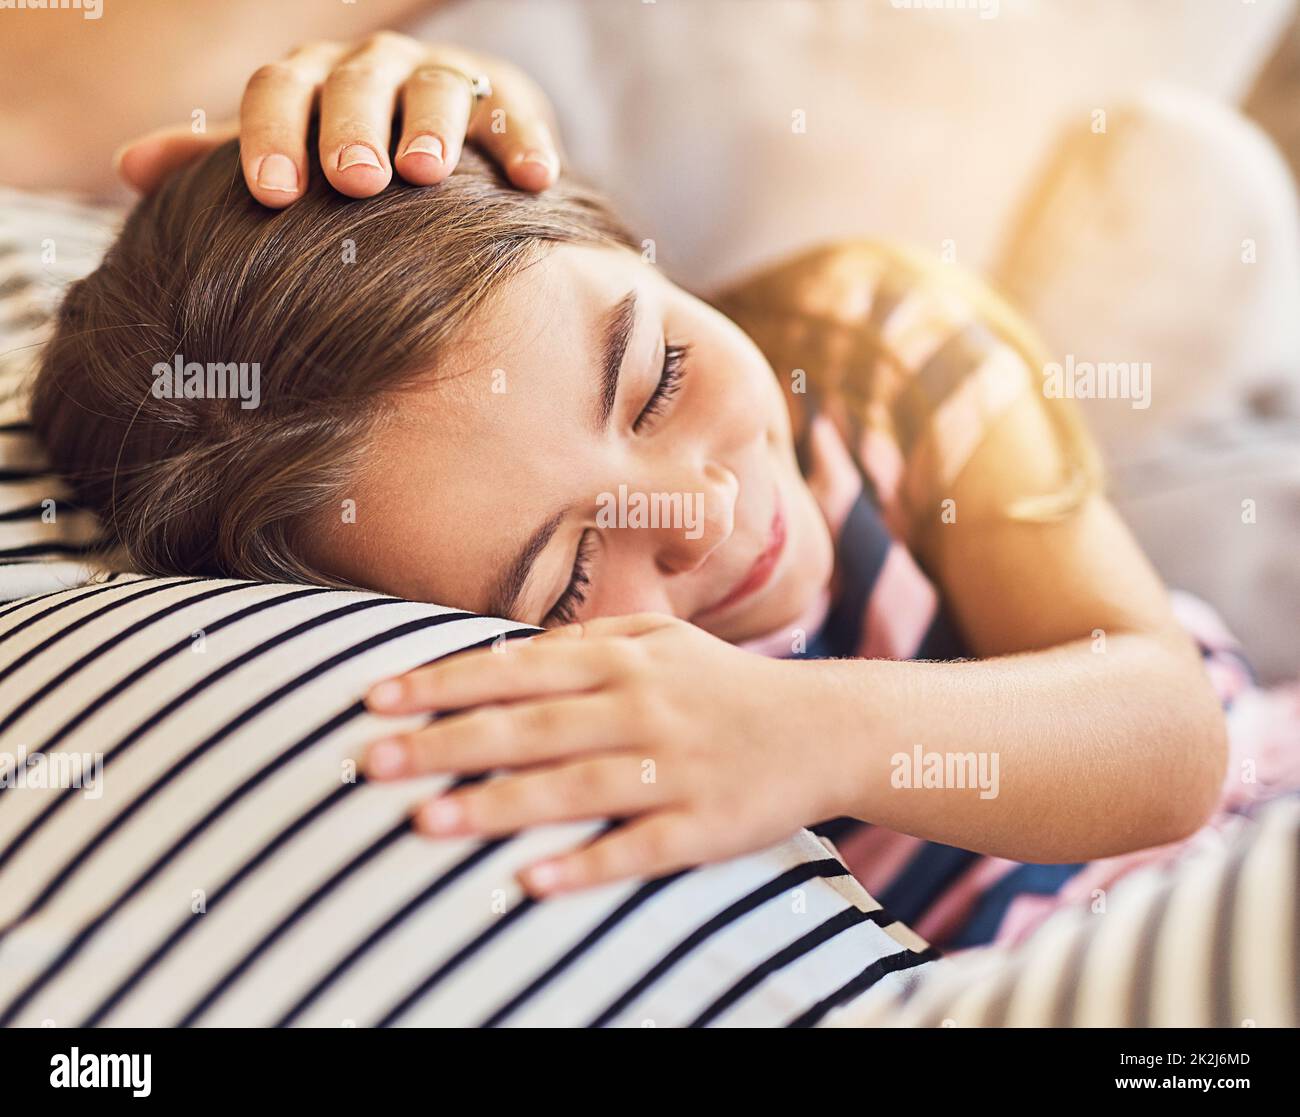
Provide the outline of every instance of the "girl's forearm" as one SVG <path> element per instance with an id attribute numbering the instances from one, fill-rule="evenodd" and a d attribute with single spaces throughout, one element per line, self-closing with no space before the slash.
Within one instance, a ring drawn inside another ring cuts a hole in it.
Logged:
<path id="1" fill-rule="evenodd" d="M 1223 716 L 1194 650 L 1176 637 L 1112 632 L 1098 651 L 1089 640 L 1002 658 L 949 663 L 873 660 L 818 661 L 800 666 L 816 677 L 809 709 L 820 740 L 836 751 L 845 776 L 838 812 L 925 838 L 1016 860 L 1058 862 L 1106 856 L 1176 840 L 1197 829 L 1217 801 L 1227 752 Z"/>

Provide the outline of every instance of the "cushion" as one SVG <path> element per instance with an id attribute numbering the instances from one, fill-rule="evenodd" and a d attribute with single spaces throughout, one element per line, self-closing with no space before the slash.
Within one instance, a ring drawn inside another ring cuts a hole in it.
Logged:
<path id="1" fill-rule="evenodd" d="M 880 983 L 906 988 L 923 973 L 934 954 L 858 885 L 827 843 L 806 830 L 761 853 L 652 881 L 626 882 L 537 904 L 524 897 L 513 875 L 532 860 L 595 836 L 608 822 L 541 827 L 506 839 L 428 841 L 410 829 L 410 808 L 448 782 L 444 777 L 375 786 L 357 774 L 359 752 L 393 723 L 370 715 L 359 700 L 371 683 L 451 653 L 530 631 L 509 622 L 370 593 L 220 579 L 92 572 L 82 558 L 98 529 L 84 517 L 68 514 L 24 417 L 22 384 L 40 335 L 61 281 L 92 266 L 104 214 L 66 209 L 56 243 L 87 245 L 77 264 L 63 252 L 57 274 L 39 264 L 41 232 L 55 223 L 43 204 L 0 194 L 0 323 L 7 323 L 0 369 L 0 598 L 0 721 L 0 1022 L 11 1025 L 810 1025 L 825 1022 Z"/>

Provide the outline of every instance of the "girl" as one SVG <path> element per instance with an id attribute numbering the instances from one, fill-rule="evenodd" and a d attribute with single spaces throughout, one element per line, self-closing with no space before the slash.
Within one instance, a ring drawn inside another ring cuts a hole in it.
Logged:
<path id="1" fill-rule="evenodd" d="M 499 834 L 554 820 L 617 815 L 630 821 L 587 847 L 530 867 L 523 883 L 538 896 L 740 854 L 824 819 L 866 820 L 834 831 L 846 842 L 870 841 L 877 868 L 897 833 L 937 843 L 922 861 L 928 902 L 978 853 L 1023 861 L 1071 863 L 1173 841 L 1194 832 L 1217 803 L 1226 754 L 1223 715 L 1197 645 L 1175 617 L 1165 590 L 1096 486 L 1092 452 L 1072 415 L 1044 391 L 1043 357 L 1018 319 L 977 283 L 892 247 L 856 242 L 813 250 L 705 303 L 669 281 L 598 196 L 563 175 L 543 194 L 522 194 L 471 149 L 427 175 L 394 182 L 371 139 L 380 176 L 345 200 L 298 149 L 289 206 L 270 212 L 238 187 L 262 166 L 231 140 L 171 177 L 136 209 L 100 269 L 70 290 L 37 382 L 33 417 L 57 464 L 135 569 L 358 586 L 542 626 L 542 637 L 456 658 L 374 687 L 367 701 L 383 714 L 440 714 L 424 729 L 373 743 L 365 760 L 371 778 L 511 770 L 423 805 L 416 821 L 428 835 Z M 152 368 L 176 362 L 257 367 L 261 402 L 154 393 Z M 690 523 L 612 524 L 598 513 L 621 491 L 701 514 Z M 522 186 L 551 183 L 555 165 L 546 167 Z"/>

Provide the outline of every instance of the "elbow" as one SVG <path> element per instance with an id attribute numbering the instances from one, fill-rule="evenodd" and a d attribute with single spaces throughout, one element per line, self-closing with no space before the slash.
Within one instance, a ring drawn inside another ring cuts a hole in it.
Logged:
<path id="1" fill-rule="evenodd" d="M 1172 742 L 1168 780 L 1162 810 L 1164 834 L 1157 839 L 1160 844 L 1186 839 L 1206 824 L 1221 804 L 1229 756 L 1228 730 L 1223 708 L 1198 663 L 1197 670 L 1199 677 L 1183 708 L 1184 716 L 1177 719 L 1178 730 Z"/>
<path id="2" fill-rule="evenodd" d="M 1202 749 L 1201 777 L 1189 796 L 1188 835 L 1203 826 L 1218 809 L 1223 801 L 1223 790 L 1229 759 L 1229 742 L 1227 725 L 1223 710 L 1216 700 L 1213 708 L 1207 716 Z"/>
<path id="3" fill-rule="evenodd" d="M 1141 689 L 1146 697 L 1146 714 L 1140 734 L 1146 745 L 1144 790 L 1133 800 L 1135 811 L 1125 837 L 1128 849 L 1153 848 L 1185 840 L 1204 826 L 1221 806 L 1229 756 L 1229 733 L 1222 704 L 1207 672 L 1199 650 L 1182 630 L 1141 634 L 1137 661 L 1146 667 Z"/>

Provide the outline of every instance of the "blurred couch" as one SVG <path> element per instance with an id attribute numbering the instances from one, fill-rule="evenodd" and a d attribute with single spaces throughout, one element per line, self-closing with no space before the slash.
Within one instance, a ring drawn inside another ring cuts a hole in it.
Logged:
<path id="1" fill-rule="evenodd" d="M 627 216 L 659 245 L 661 262 L 688 283 L 707 288 L 770 256 L 850 231 L 880 230 L 936 249 L 951 239 L 962 262 L 979 269 L 995 262 L 1025 188 L 1061 129 L 1073 124 L 1087 129 L 1092 109 L 1113 107 L 1151 83 L 1174 84 L 1232 104 L 1244 98 L 1293 15 L 1294 0 L 1087 0 L 999 0 L 997 18 L 982 19 L 978 10 L 918 10 L 895 7 L 891 0 L 474 0 L 453 4 L 418 24 L 421 33 L 466 42 L 511 58 L 537 77 L 556 103 L 568 152 L 575 166 L 614 193 Z M 792 113 L 802 109 L 807 130 L 795 132 Z"/>

